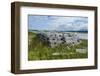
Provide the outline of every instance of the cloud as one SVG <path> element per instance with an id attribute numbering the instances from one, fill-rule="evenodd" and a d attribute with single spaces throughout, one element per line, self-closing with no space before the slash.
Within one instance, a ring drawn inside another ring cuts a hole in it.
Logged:
<path id="1" fill-rule="evenodd" d="M 88 23 L 88 17 L 73 17 L 75 16 L 69 17 L 55 16 L 33 16 L 29 17 L 29 28 L 35 29 L 34 28 L 38 30 L 64 30 L 62 31 L 75 30 L 73 31 L 77 30 L 86 29 L 87 31 Z"/>
<path id="2" fill-rule="evenodd" d="M 76 31 L 74 30 L 79 30 L 85 28 L 83 29 L 87 29 L 88 25 L 88 19 L 83 17 L 79 18 L 80 17 L 62 17 L 64 18 L 59 18 L 53 21 L 51 25 L 51 29 L 52 28 L 55 30 L 67 30 L 65 31 L 73 30 Z"/>

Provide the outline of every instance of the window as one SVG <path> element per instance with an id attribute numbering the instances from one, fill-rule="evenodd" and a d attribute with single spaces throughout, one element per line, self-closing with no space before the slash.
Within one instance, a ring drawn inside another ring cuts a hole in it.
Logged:
<path id="1" fill-rule="evenodd" d="M 49 38 L 46 39 L 49 40 Z"/>
<path id="2" fill-rule="evenodd" d="M 54 38 L 51 40 L 56 40 Z"/>
<path id="3" fill-rule="evenodd" d="M 58 36 L 61 37 L 61 35 Z"/>
<path id="4" fill-rule="evenodd" d="M 62 37 L 61 40 L 64 40 Z"/>

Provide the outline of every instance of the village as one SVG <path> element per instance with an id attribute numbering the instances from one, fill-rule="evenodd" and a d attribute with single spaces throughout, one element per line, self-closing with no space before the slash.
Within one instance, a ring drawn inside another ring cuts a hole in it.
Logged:
<path id="1" fill-rule="evenodd" d="M 78 36 L 77 33 L 71 33 L 57 32 L 41 32 L 43 33 L 38 33 L 37 35 L 40 40 L 49 44 L 47 45 L 50 46 L 52 48 L 58 46 L 60 44 L 69 44 L 73 46 L 78 44 L 82 41 L 81 40 Z"/>

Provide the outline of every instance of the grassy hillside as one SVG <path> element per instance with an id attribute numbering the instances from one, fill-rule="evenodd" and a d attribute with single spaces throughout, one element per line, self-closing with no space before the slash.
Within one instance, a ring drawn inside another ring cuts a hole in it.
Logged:
<path id="1" fill-rule="evenodd" d="M 29 32 L 28 35 L 28 60 L 45 60 L 60 59 L 70 59 L 83 58 L 87 58 L 88 57 L 88 53 L 87 52 L 85 53 L 78 53 L 77 54 L 76 49 L 81 48 L 87 48 L 88 44 L 87 46 L 87 40 L 82 40 L 82 42 L 80 44 L 73 46 L 66 47 L 69 45 L 62 44 L 57 46 L 58 47 L 51 48 L 45 43 L 38 39 L 35 33 Z"/>

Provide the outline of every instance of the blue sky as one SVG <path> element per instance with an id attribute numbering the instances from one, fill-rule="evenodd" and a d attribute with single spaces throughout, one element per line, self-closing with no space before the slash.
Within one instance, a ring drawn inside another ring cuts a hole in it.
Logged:
<path id="1" fill-rule="evenodd" d="M 63 31 L 67 31 L 71 30 L 72 31 L 83 30 L 87 30 L 88 28 L 88 17 L 81 17 L 69 16 L 63 17 L 65 16 L 50 16 L 36 15 L 29 15 L 28 18 L 28 29 L 31 30 L 56 30 L 60 31 L 58 30 Z"/>

